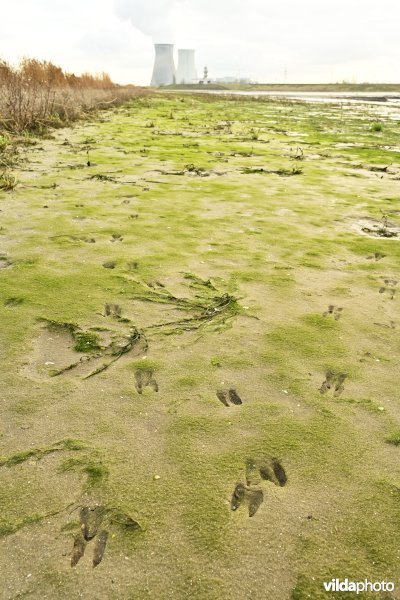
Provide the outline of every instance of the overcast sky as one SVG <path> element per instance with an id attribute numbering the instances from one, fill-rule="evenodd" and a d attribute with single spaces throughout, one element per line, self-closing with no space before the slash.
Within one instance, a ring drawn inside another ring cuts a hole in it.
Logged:
<path id="1" fill-rule="evenodd" d="M 400 0 L 80 0 L 1 0 L 0 21 L 0 57 L 15 63 L 24 56 L 50 60 L 70 71 L 78 73 L 89 70 L 93 72 L 108 71 L 115 81 L 126 83 L 149 84 L 154 57 L 153 40 L 162 43 L 175 41 L 177 47 L 196 48 L 198 72 L 207 64 L 211 77 L 238 76 L 264 82 L 318 82 L 352 81 L 400 82 Z"/>

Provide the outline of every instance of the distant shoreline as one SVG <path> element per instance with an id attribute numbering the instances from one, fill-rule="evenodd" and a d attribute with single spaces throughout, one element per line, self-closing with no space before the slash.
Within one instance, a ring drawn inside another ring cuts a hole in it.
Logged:
<path id="1" fill-rule="evenodd" d="M 288 86 L 284 89 L 279 89 L 283 86 L 276 86 L 265 89 L 261 86 L 255 86 L 251 89 L 239 88 L 215 87 L 211 84 L 206 86 L 169 86 L 158 88 L 158 93 L 177 93 L 201 95 L 214 95 L 225 97 L 268 99 L 285 99 L 289 101 L 313 103 L 358 104 L 380 105 L 392 109 L 400 109 L 400 85 L 398 90 L 393 89 L 389 90 L 383 89 L 377 85 L 375 90 L 346 89 L 346 90 L 332 87 L 328 89 L 322 86 L 317 90 L 305 85 L 301 88 L 294 86 Z"/>
<path id="2" fill-rule="evenodd" d="M 222 84 L 212 83 L 205 85 L 201 84 L 189 85 L 176 85 L 166 86 L 161 89 L 176 90 L 198 90 L 239 91 L 259 92 L 263 91 L 268 92 L 332 92 L 334 93 L 341 92 L 357 93 L 355 92 L 374 93 L 400 93 L 400 84 L 376 83 L 351 84 L 347 83 L 327 84 Z"/>

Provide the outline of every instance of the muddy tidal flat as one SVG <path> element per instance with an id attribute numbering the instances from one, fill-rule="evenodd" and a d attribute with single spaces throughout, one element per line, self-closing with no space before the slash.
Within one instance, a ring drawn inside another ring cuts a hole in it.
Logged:
<path id="1" fill-rule="evenodd" d="M 397 591 L 359 597 L 399 600 L 400 436 L 400 395 L 398 381 L 400 350 L 400 122 L 390 107 L 366 104 L 320 104 L 282 99 L 160 93 L 139 98 L 90 122 L 57 131 L 25 148 L 14 171 L 18 183 L 13 191 L 0 191 L 0 509 L 0 599 L 176 600 L 317 600 L 327 597 L 323 584 L 335 578 L 395 582 Z"/>

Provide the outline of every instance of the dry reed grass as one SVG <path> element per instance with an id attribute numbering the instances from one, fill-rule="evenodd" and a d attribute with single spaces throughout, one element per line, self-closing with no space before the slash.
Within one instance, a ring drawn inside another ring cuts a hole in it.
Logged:
<path id="1" fill-rule="evenodd" d="M 64 126 L 87 115 L 91 111 L 120 104 L 135 96 L 146 92 L 134 86 L 120 86 L 112 82 L 108 74 L 93 75 L 86 73 L 80 76 L 67 73 L 50 62 L 33 59 L 24 59 L 16 68 L 0 59 L 0 134 L 5 131 L 19 134 L 26 132 L 41 134 L 49 127 Z"/>

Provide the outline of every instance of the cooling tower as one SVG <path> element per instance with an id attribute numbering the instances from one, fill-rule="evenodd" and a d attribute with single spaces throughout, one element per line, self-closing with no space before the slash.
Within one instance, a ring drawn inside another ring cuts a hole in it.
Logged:
<path id="1" fill-rule="evenodd" d="M 156 87 L 176 83 L 176 71 L 174 62 L 173 51 L 174 47 L 173 44 L 155 44 L 155 61 L 151 83 L 151 86 Z"/>
<path id="2" fill-rule="evenodd" d="M 198 81 L 195 63 L 195 50 L 189 49 L 180 49 L 178 51 L 179 59 L 178 63 L 177 82 L 180 84 L 190 84 L 197 83 Z"/>

